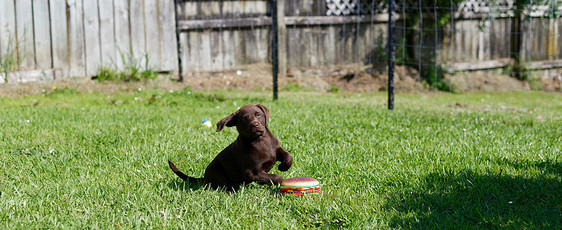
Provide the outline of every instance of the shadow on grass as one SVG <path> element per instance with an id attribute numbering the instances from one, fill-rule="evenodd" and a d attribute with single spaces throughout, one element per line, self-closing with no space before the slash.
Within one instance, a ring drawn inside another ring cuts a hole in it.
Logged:
<path id="1" fill-rule="evenodd" d="M 190 183 L 186 181 L 179 179 L 175 179 L 168 182 L 167 185 L 168 188 L 178 191 L 184 191 L 184 192 L 200 190 L 200 189 L 207 190 L 211 190 L 211 188 L 207 185 L 203 183 Z"/>
<path id="2" fill-rule="evenodd" d="M 537 169 L 545 174 L 550 174 L 558 177 L 562 177 L 562 162 L 557 162 L 551 159 L 547 159 L 543 161 L 538 162 L 527 160 L 516 160 L 512 158 L 503 158 L 495 161 L 499 165 L 505 165 L 517 169 L 535 168 Z"/>
<path id="3" fill-rule="evenodd" d="M 224 192 L 232 194 L 239 193 L 244 190 L 251 189 L 262 189 L 265 187 L 269 189 L 272 196 L 280 196 L 280 191 L 279 187 L 270 185 L 259 185 L 255 183 L 252 183 L 248 185 L 242 185 L 235 189 L 225 189 L 227 188 L 212 189 L 209 185 L 202 183 L 190 183 L 186 181 L 179 179 L 175 179 L 167 182 L 167 187 L 174 190 L 178 191 L 189 192 L 200 190 L 217 191 Z"/>
<path id="4" fill-rule="evenodd" d="M 390 210 L 399 212 L 391 221 L 391 227 L 412 228 L 448 229 L 457 228 L 463 229 L 470 228 L 523 228 L 558 229 L 562 228 L 562 183 L 560 175 L 560 164 L 544 165 L 551 170 L 538 177 L 529 177 L 494 174 L 487 174 L 481 175 L 472 171 L 454 172 L 442 172 L 429 174 L 424 180 L 420 187 L 397 194 L 391 198 L 386 206 Z"/>

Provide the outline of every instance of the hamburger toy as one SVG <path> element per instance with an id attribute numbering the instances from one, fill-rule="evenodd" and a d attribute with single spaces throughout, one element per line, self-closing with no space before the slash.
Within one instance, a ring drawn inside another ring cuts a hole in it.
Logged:
<path id="1" fill-rule="evenodd" d="M 293 178 L 287 179 L 282 182 L 280 187 L 282 195 L 286 195 L 301 196 L 307 194 L 321 194 L 319 182 L 315 179 L 310 177 L 295 177 Z"/>

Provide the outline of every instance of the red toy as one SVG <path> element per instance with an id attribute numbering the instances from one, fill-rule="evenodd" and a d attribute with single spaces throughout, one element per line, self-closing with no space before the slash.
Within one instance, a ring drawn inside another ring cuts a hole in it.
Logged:
<path id="1" fill-rule="evenodd" d="M 316 179 L 308 177 L 296 177 L 284 180 L 281 184 L 281 195 L 288 195 L 301 196 L 307 194 L 321 194 L 320 188 L 320 184 Z"/>

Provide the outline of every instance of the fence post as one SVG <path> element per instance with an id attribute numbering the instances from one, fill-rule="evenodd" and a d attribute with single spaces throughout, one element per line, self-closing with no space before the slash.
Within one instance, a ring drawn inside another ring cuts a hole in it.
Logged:
<path id="1" fill-rule="evenodd" d="M 287 69 L 286 50 L 286 33 L 285 10 L 285 0 L 277 0 L 277 23 L 278 51 L 277 49 L 278 55 L 278 66 L 279 76 L 284 77 L 286 76 Z"/>
<path id="2" fill-rule="evenodd" d="M 180 33 L 181 33 L 179 26 L 178 19 L 178 0 L 174 0 L 174 8 L 175 14 L 174 12 L 175 18 L 175 27 L 177 47 L 178 65 L 179 75 L 178 80 L 179 82 L 183 82 L 183 70 L 182 66 L 181 47 Z"/>
<path id="3" fill-rule="evenodd" d="M 394 66 L 395 62 L 394 43 L 393 45 L 394 37 L 394 29 L 395 25 L 394 16 L 394 0 L 389 0 L 388 7 L 388 64 L 388 109 L 393 111 L 394 107 Z"/>
<path id="4" fill-rule="evenodd" d="M 272 32 L 273 36 L 272 41 L 272 64 L 273 70 L 272 68 L 273 82 L 273 99 L 276 100 L 278 99 L 278 74 L 279 70 L 278 53 L 278 12 L 278 1 L 276 0 L 272 0 L 272 4 L 271 7 L 272 11 L 271 15 L 272 19 Z"/>

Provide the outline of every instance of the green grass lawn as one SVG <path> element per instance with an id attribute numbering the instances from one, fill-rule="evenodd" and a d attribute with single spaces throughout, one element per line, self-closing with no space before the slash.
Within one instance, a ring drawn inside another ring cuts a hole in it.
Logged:
<path id="1" fill-rule="evenodd" d="M 396 95 L 396 111 L 387 111 L 385 93 L 350 93 L 328 94 L 300 92 L 282 92 L 278 101 L 272 101 L 270 92 L 192 92 L 188 90 L 170 92 L 145 89 L 133 92 L 120 92 L 109 95 L 98 93 L 81 93 L 67 89 L 49 90 L 43 94 L 0 99 L 0 229 L 55 228 L 141 228 L 198 228 L 267 229 L 338 228 L 430 228 L 434 229 L 469 228 L 562 228 L 562 95 L 531 92 L 462 94 L 433 93 Z M 189 175 L 199 177 L 216 154 L 234 140 L 237 134 L 235 128 L 227 128 L 219 133 L 200 124 L 206 118 L 214 124 L 241 106 L 249 103 L 263 103 L 271 112 L 270 129 L 294 158 L 293 168 L 286 172 L 272 171 L 286 178 L 304 176 L 317 178 L 323 184 L 321 196 L 281 197 L 276 187 L 251 184 L 235 193 L 215 191 L 182 182 L 167 166 L 168 158 Z"/>

